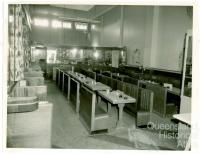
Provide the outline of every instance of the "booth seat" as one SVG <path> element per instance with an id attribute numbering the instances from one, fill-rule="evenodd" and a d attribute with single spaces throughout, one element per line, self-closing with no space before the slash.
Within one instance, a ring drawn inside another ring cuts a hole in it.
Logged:
<path id="1" fill-rule="evenodd" d="M 44 77 L 24 77 L 24 78 L 26 81 L 27 86 L 39 86 L 44 85 Z"/>
<path id="2" fill-rule="evenodd" d="M 138 87 L 135 85 L 128 83 L 124 83 L 120 81 L 118 81 L 118 87 L 120 87 L 116 89 L 123 89 L 121 90 L 125 92 L 124 93 L 136 99 L 136 103 L 126 104 L 126 108 L 133 113 L 136 114 L 137 112 L 138 96 Z"/>
<path id="3" fill-rule="evenodd" d="M 154 94 L 153 107 L 153 111 L 159 115 L 163 117 L 172 117 L 173 114 L 177 114 L 178 110 L 174 103 L 173 102 L 169 103 L 167 103 L 167 88 L 165 88 L 161 86 L 154 84 L 149 83 L 147 84 L 146 85 L 146 89 L 152 90 Z"/>
<path id="4" fill-rule="evenodd" d="M 103 130 L 108 130 L 109 128 L 109 120 L 110 118 L 107 112 L 103 110 L 100 106 L 97 105 L 96 96 L 95 92 L 94 92 L 83 86 L 82 86 L 80 90 L 80 116 L 81 120 L 88 130 L 90 134 L 96 131 Z"/>
<path id="5" fill-rule="evenodd" d="M 10 148 L 50 148 L 52 147 L 51 138 L 52 118 L 53 108 L 53 104 L 48 102 L 48 101 L 43 102 L 39 101 L 37 109 L 28 112 L 18 113 L 9 113 L 7 116 L 7 147 Z"/>
<path id="6" fill-rule="evenodd" d="M 46 100 L 47 94 L 47 86 L 43 85 L 44 86 L 16 86 L 13 90 L 10 96 L 13 97 L 26 97 L 37 96 L 38 99 L 42 101 L 42 100 Z"/>
<path id="7" fill-rule="evenodd" d="M 43 72 L 41 71 L 27 71 L 29 72 L 24 72 L 24 77 L 43 77 Z"/>
<path id="8" fill-rule="evenodd" d="M 154 93 L 152 91 L 147 89 L 139 88 L 138 92 L 139 92 L 138 94 L 139 98 L 137 106 L 136 122 L 136 126 L 138 127 L 141 126 L 147 126 L 148 124 L 151 120 L 151 115 L 153 108 L 153 101 Z"/>
<path id="9" fill-rule="evenodd" d="M 81 68 L 80 71 L 80 73 L 95 80 L 96 80 L 96 73 L 90 70 L 85 69 Z"/>
<path id="10" fill-rule="evenodd" d="M 150 121 L 151 115 L 153 108 L 153 99 L 154 95 L 153 91 L 146 89 L 142 88 L 138 88 L 138 86 L 133 84 L 123 82 L 118 80 L 117 83 L 117 89 L 122 91 L 126 94 L 136 99 L 136 103 L 126 104 L 126 108 L 130 111 L 136 115 L 136 125 L 137 127 L 142 126 L 146 126 Z"/>
<path id="11" fill-rule="evenodd" d="M 138 85 L 138 82 L 139 80 L 135 78 L 129 77 L 124 77 L 123 82 L 132 83 L 130 84 Z"/>

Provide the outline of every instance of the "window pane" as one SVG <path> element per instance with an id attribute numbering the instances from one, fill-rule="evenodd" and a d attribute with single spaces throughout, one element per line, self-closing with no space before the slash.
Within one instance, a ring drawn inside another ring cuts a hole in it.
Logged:
<path id="1" fill-rule="evenodd" d="M 63 22 L 63 28 L 71 29 L 72 27 L 72 23 L 70 22 Z"/>
<path id="2" fill-rule="evenodd" d="M 53 20 L 52 23 L 52 27 L 55 28 L 62 28 L 62 24 L 61 21 L 55 20 Z"/>
<path id="3" fill-rule="evenodd" d="M 79 30 L 87 30 L 88 26 L 87 23 L 75 23 L 75 28 Z"/>
<path id="4" fill-rule="evenodd" d="M 34 25 L 38 26 L 47 27 L 49 26 L 49 23 L 47 19 L 43 19 L 35 18 L 34 21 Z"/>

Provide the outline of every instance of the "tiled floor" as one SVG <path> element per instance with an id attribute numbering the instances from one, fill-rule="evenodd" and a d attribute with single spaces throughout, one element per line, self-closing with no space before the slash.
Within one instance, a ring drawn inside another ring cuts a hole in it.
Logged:
<path id="1" fill-rule="evenodd" d="M 79 119 L 79 117 L 67 101 L 66 97 L 62 93 L 57 87 L 55 83 L 50 81 L 45 82 L 48 86 L 48 101 L 52 102 L 54 106 L 53 108 L 52 131 L 52 148 L 59 148 L 82 149 L 87 149 L 85 148 L 92 149 L 147 149 L 145 150 L 155 149 L 156 150 L 161 149 L 165 150 L 170 149 L 176 149 L 176 144 L 177 144 L 175 139 L 168 139 L 160 138 L 158 132 L 148 130 L 144 129 L 135 128 L 135 118 L 124 111 L 124 123 L 125 127 L 121 129 L 113 129 L 107 133 L 102 134 L 90 135 Z M 112 114 L 113 121 L 115 124 L 117 117 L 117 109 L 113 106 Z"/>

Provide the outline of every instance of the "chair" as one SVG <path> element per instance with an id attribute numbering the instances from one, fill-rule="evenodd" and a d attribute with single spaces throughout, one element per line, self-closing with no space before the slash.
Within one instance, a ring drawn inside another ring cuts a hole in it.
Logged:
<path id="1" fill-rule="evenodd" d="M 82 86 L 80 90 L 80 118 L 84 125 L 86 126 L 90 133 L 91 133 L 98 130 L 107 130 L 109 127 L 109 116 L 106 111 L 105 111 L 100 107 L 97 105 L 96 100 L 96 96 L 95 92 L 94 92 L 83 86 Z"/>
<path id="2" fill-rule="evenodd" d="M 149 124 L 147 123 L 150 122 L 150 118 L 153 107 L 153 96 L 154 96 L 152 91 L 147 89 L 139 88 L 140 101 L 139 99 L 138 103 L 137 107 L 138 106 L 136 117 L 136 125 L 137 127 L 141 126 L 145 126 Z"/>

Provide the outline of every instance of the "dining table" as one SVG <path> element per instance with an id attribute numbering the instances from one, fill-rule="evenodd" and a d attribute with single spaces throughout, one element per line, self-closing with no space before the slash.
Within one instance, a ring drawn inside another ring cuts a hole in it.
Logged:
<path id="1" fill-rule="evenodd" d="M 115 91 L 111 91 L 108 90 L 104 91 L 98 91 L 98 96 L 102 97 L 108 101 L 108 103 L 114 104 L 118 106 L 119 108 L 118 113 L 119 113 L 118 115 L 117 128 L 119 128 L 123 127 L 123 109 L 125 105 L 125 104 L 130 103 L 135 103 L 136 101 L 136 99 L 132 97 L 127 95 L 121 91 L 117 90 Z M 110 108 L 109 107 L 108 112 L 110 112 Z"/>

